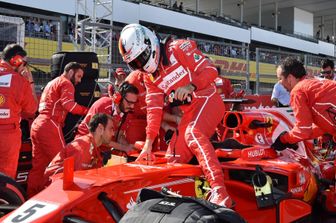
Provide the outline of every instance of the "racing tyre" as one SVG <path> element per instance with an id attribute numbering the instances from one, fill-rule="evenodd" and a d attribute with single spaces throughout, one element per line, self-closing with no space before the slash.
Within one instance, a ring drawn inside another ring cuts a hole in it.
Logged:
<path id="1" fill-rule="evenodd" d="M 1 216 L 10 212 L 25 202 L 26 198 L 26 194 L 25 193 L 19 184 L 17 183 L 11 178 L 2 173 L 0 173 L 0 216 Z"/>

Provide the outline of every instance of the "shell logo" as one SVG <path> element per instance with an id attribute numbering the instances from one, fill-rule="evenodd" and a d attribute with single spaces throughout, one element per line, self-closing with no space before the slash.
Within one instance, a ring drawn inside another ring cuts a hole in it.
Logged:
<path id="1" fill-rule="evenodd" d="M 1 106 L 5 103 L 6 99 L 5 101 L 5 96 L 1 94 L 0 95 L 0 106 Z"/>

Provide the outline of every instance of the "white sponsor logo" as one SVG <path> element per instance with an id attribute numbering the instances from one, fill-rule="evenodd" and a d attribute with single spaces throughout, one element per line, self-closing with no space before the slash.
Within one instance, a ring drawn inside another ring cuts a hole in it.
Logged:
<path id="1" fill-rule="evenodd" d="M 302 185 L 306 183 L 306 178 L 303 172 L 300 172 L 299 175 L 299 181 L 300 185 Z"/>
<path id="2" fill-rule="evenodd" d="M 127 205 L 126 206 L 128 210 L 129 208 L 129 210 L 133 208 L 134 206 L 135 208 L 136 203 L 133 199 L 132 196 L 131 198 Z"/>
<path id="3" fill-rule="evenodd" d="M 159 204 L 167 206 L 174 206 L 172 207 L 176 206 L 176 203 L 175 202 L 161 201 L 160 203 L 159 201 Z"/>
<path id="4" fill-rule="evenodd" d="M 0 87 L 10 87 L 11 85 L 12 74 L 8 74 L 6 75 L 0 76 Z"/>
<path id="5" fill-rule="evenodd" d="M 258 149 L 256 150 L 248 151 L 248 157 L 251 158 L 263 156 L 265 154 L 265 150 L 263 149 Z"/>
<path id="6" fill-rule="evenodd" d="M 179 66 L 179 67 L 163 78 L 162 82 L 158 85 L 158 87 L 166 92 L 166 90 L 167 90 L 176 83 L 181 80 L 187 75 L 187 71 L 181 66 Z"/>
<path id="7" fill-rule="evenodd" d="M 46 107 L 46 103 L 44 102 L 43 102 L 39 104 L 39 112 L 43 111 Z"/>
<path id="8" fill-rule="evenodd" d="M 260 144 L 265 144 L 265 141 L 263 137 L 260 133 L 257 133 L 255 136 L 255 141 Z"/>
<path id="9" fill-rule="evenodd" d="M 177 63 L 177 61 L 174 55 L 172 53 L 169 59 L 171 64 L 173 65 Z"/>
<path id="10" fill-rule="evenodd" d="M 189 41 L 187 41 L 183 43 L 178 47 L 183 51 L 186 51 L 191 48 L 191 43 Z"/>
<path id="11" fill-rule="evenodd" d="M 223 80 L 222 79 L 218 77 L 218 78 L 215 79 L 215 82 L 216 86 L 222 86 L 223 84 Z"/>
<path id="12" fill-rule="evenodd" d="M 0 119 L 5 118 L 9 118 L 10 116 L 10 109 L 0 109 Z"/>
<path id="13" fill-rule="evenodd" d="M 298 193 L 303 192 L 303 188 L 301 185 L 300 187 L 292 188 L 290 191 L 293 193 Z"/>

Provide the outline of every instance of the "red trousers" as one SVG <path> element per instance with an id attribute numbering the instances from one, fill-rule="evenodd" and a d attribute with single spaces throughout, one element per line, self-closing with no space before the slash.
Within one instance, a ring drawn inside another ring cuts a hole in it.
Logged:
<path id="1" fill-rule="evenodd" d="M 34 121 L 31 128 L 32 152 L 32 169 L 29 174 L 28 181 L 28 186 L 27 191 L 29 198 L 44 189 L 44 182 L 42 182 L 45 170 L 54 157 L 66 146 L 65 141 L 63 136 L 62 131 L 61 125 L 53 120 L 44 117 L 40 115 Z"/>
<path id="2" fill-rule="evenodd" d="M 134 118 L 130 118 L 126 120 L 126 132 L 125 130 L 126 139 L 129 144 L 133 144 L 137 141 L 145 141 L 146 139 L 146 123 L 147 125 L 146 119 Z M 164 141 L 165 131 L 161 128 L 158 136 L 153 145 L 153 152 L 158 151 L 163 151 L 167 150 L 167 145 Z"/>
<path id="3" fill-rule="evenodd" d="M 210 141 L 210 138 L 214 133 L 217 126 L 222 119 L 225 111 L 225 107 L 219 95 L 214 90 L 213 93 L 204 96 L 194 97 L 191 104 L 184 112 L 180 125 L 178 127 L 178 133 L 174 135 L 170 143 L 167 151 L 167 155 L 170 161 L 176 161 L 182 163 L 188 163 L 192 158 L 195 155 L 199 163 L 206 178 L 209 182 L 211 187 L 220 186 L 224 186 L 224 177 L 222 169 L 213 147 Z"/>
<path id="4" fill-rule="evenodd" d="M 137 141 L 145 141 L 146 137 L 146 119 L 142 119 L 130 118 L 127 117 L 125 125 L 126 125 L 126 132 L 125 130 L 126 139 L 129 144 L 133 144 Z"/>
<path id="5" fill-rule="evenodd" d="M 10 124 L 6 125 L 0 125 L 0 172 L 1 172 L 14 179 L 16 179 L 16 175 L 18 163 L 18 161 L 21 145 L 21 131 L 19 127 L 19 125 L 13 124 Z"/>

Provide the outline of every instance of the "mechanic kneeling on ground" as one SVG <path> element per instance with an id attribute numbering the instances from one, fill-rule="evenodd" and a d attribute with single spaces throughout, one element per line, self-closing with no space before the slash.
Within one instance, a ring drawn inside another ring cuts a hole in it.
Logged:
<path id="1" fill-rule="evenodd" d="M 1 55 L 0 68 L 0 154 L 0 172 L 1 172 L 15 179 L 18 163 L 19 154 L 21 146 L 21 135 L 20 122 L 22 113 L 33 114 L 36 112 L 38 103 L 37 100 L 33 78 L 31 73 L 27 66 L 27 52 L 19 45 L 15 44 L 11 44 L 6 46 Z"/>
<path id="2" fill-rule="evenodd" d="M 335 139 L 336 133 L 336 99 L 335 95 L 336 89 L 336 82 L 331 80 L 326 79 L 306 78 L 306 72 L 303 63 L 292 57 L 288 57 L 277 67 L 277 77 L 281 80 L 283 85 L 290 93 L 290 104 L 293 110 L 296 121 L 292 130 L 288 132 L 284 132 L 280 134 L 272 145 L 272 148 L 279 150 L 283 150 L 287 148 L 297 148 L 296 143 L 304 140 L 313 139 L 326 133 L 331 134 Z"/>
<path id="3" fill-rule="evenodd" d="M 83 69 L 79 63 L 71 62 L 65 66 L 63 74 L 48 83 L 43 92 L 40 100 L 39 109 L 39 116 L 34 121 L 31 128 L 32 150 L 32 169 L 29 174 L 28 181 L 28 196 L 30 197 L 42 190 L 41 186 L 42 186 L 41 182 L 45 169 L 58 152 L 59 152 L 66 146 L 62 131 L 62 129 L 67 113 L 69 112 L 73 114 L 84 115 L 87 113 L 88 109 L 78 104 L 74 100 L 74 94 L 75 90 L 74 86 L 80 82 L 84 74 Z"/>
<path id="4" fill-rule="evenodd" d="M 101 145 L 107 145 L 111 142 L 114 132 L 113 118 L 109 115 L 101 113 L 99 113 L 92 116 L 92 118 L 88 124 L 89 132 L 88 134 L 75 138 L 74 141 L 71 142 L 56 155 L 47 168 L 44 174 L 44 185 L 46 186 L 51 183 L 51 179 L 49 177 L 59 173 L 63 172 L 63 164 L 65 159 L 69 157 L 74 157 L 74 170 L 84 170 L 103 167 L 103 163 L 100 148 Z"/>
<path id="5" fill-rule="evenodd" d="M 179 135 L 172 138 L 167 152 L 167 156 L 170 161 L 178 161 L 184 163 L 188 163 L 192 158 L 195 155 L 205 175 L 211 186 L 212 190 L 210 201 L 219 205 L 228 207 L 232 207 L 233 203 L 226 190 L 224 182 L 224 177 L 222 169 L 213 147 L 209 139 L 215 131 L 224 114 L 225 108 L 220 96 L 216 91 L 214 84 L 214 80 L 218 75 L 216 68 L 211 63 L 198 49 L 194 41 L 184 40 L 179 40 L 173 41 L 169 39 L 160 45 L 158 37 L 152 31 L 138 24 L 130 24 L 123 28 L 119 41 L 119 50 L 125 62 L 134 70 L 139 69 L 147 73 L 144 77 L 144 81 L 147 91 L 146 99 L 147 107 L 147 114 L 146 141 L 138 160 L 147 159 L 151 159 L 151 154 L 153 142 L 159 131 L 162 118 L 165 95 L 166 96 L 174 94 L 173 99 L 181 101 L 189 100 L 189 104 L 179 106 L 184 113 L 178 128 Z"/>

